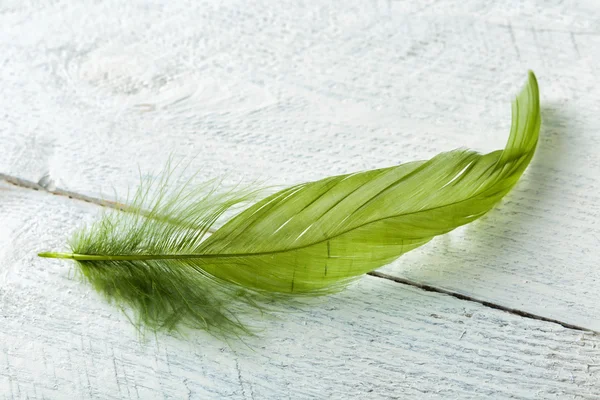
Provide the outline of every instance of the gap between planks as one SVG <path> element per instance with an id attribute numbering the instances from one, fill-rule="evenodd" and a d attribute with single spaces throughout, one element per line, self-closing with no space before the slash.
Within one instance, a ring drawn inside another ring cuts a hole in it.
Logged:
<path id="1" fill-rule="evenodd" d="M 394 276 L 376 271 L 373 271 L 366 274 L 371 276 L 418 288 L 425 291 L 448 295 L 461 300 L 477 303 L 486 307 L 506 312 L 526 318 L 557 324 L 565 328 L 599 334 L 599 332 L 577 325 L 512 308 L 442 288 L 421 283 L 400 277 Z M 18 187 L 40 191 L 44 191 L 48 193 L 90 203 L 97 205 L 122 211 L 126 211 L 130 208 L 125 204 L 93 197 L 70 191 L 57 188 L 50 190 L 44 185 L 31 181 L 0 173 L 0 179 L 8 183 Z"/>

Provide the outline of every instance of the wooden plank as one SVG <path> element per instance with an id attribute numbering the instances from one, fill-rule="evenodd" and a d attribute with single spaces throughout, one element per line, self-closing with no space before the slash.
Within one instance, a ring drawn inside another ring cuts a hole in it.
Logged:
<path id="1" fill-rule="evenodd" d="M 246 7 L 244 2 L 150 5 L 61 1 L 41 9 L 32 2 L 19 3 L 0 15 L 0 25 L 7 27 L 0 44 L 5 61 L 0 79 L 5 117 L 0 122 L 1 172 L 90 195 L 113 196 L 113 189 L 122 194 L 138 180 L 138 169 L 149 172 L 164 165 L 169 156 L 194 158 L 190 170 L 199 170 L 199 180 L 227 175 L 226 184 L 264 179 L 270 184 L 285 184 L 430 157 L 438 152 L 462 146 L 488 151 L 503 146 L 509 127 L 509 103 L 531 67 L 539 76 L 543 106 L 543 128 L 539 151 L 525 177 L 505 203 L 485 219 L 405 256 L 385 272 L 600 331 L 598 300 L 600 227 L 595 222 L 600 214 L 600 169 L 597 113 L 600 96 L 595 84 L 599 71 L 598 5 L 525 1 L 518 10 L 512 3 L 493 4 L 480 0 L 422 6 L 416 3 L 347 1 L 341 6 L 264 1 Z"/>
<path id="2" fill-rule="evenodd" d="M 99 207 L 36 191 L 20 189 L 0 184 L 0 309 L 0 393 L 7 399 L 49 399 L 70 397 L 81 399 L 210 399 L 215 398 L 252 399 L 366 398 L 373 399 L 407 398 L 444 399 L 513 398 L 524 399 L 561 398 L 595 399 L 600 395 L 600 336 L 566 329 L 554 324 L 528 319 L 436 293 L 431 293 L 369 276 L 339 294 L 284 309 L 279 318 L 263 320 L 264 330 L 258 337 L 227 344 L 200 332 L 191 333 L 187 340 L 161 334 L 141 342 L 134 328 L 116 308 L 104 302 L 91 288 L 74 278 L 68 262 L 36 258 L 37 251 L 60 248 L 74 228 L 97 217 Z"/>

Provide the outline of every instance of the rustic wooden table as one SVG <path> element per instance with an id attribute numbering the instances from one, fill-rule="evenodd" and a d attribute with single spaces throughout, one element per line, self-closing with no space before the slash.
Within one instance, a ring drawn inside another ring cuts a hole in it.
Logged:
<path id="1" fill-rule="evenodd" d="M 600 18 L 600 2 L 531 0 L 494 2 L 484 0 L 390 1 L 150 1 L 10 0 L 0 2 L 0 249 L 0 396 L 7 399 L 388 399 L 503 399 L 600 399 L 600 326 Z M 72 276 L 70 263 L 37 258 L 37 251 L 62 248 L 74 229 L 97 218 L 103 207 L 80 200 L 84 195 L 111 199 L 137 184 L 138 171 L 156 171 L 171 156 L 190 159 L 201 180 L 226 175 L 225 185 L 262 179 L 270 184 L 282 185 L 429 157 L 462 146 L 488 152 L 503 147 L 510 125 L 510 102 L 526 79 L 527 69 L 536 71 L 541 91 L 543 124 L 537 154 L 522 180 L 499 207 L 479 221 L 437 239 L 384 268 L 380 277 L 367 276 L 344 292 L 291 311 L 284 319 L 268 322 L 264 333 L 244 344 L 226 344 L 199 331 L 186 340 L 162 334 L 141 341 L 125 316 Z"/>

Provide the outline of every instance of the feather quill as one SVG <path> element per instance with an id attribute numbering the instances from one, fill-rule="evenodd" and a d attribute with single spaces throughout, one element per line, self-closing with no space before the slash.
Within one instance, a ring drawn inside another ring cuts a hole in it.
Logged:
<path id="1" fill-rule="evenodd" d="M 512 125 L 506 149 L 483 154 L 463 149 L 442 153 L 426 161 L 417 161 L 386 168 L 331 177 L 290 187 L 260 200 L 231 219 L 209 236 L 209 230 L 225 212 L 252 199 L 256 191 L 232 191 L 220 195 L 212 185 L 197 187 L 185 185 L 173 195 L 166 191 L 168 173 L 158 182 L 143 181 L 126 212 L 107 213 L 97 223 L 76 233 L 70 243 L 70 253 L 43 252 L 40 256 L 75 260 L 82 275 L 109 300 L 133 312 L 135 323 L 157 329 L 172 330 L 182 326 L 205 329 L 219 335 L 239 335 L 250 331 L 239 318 L 251 309 L 260 308 L 262 300 L 290 295 L 317 295 L 337 291 L 359 276 L 387 264 L 440 235 L 473 221 L 488 212 L 518 181 L 534 154 L 541 124 L 538 85 L 533 72 L 529 72 L 528 81 L 512 104 Z M 152 195 L 151 187 L 159 189 Z"/>

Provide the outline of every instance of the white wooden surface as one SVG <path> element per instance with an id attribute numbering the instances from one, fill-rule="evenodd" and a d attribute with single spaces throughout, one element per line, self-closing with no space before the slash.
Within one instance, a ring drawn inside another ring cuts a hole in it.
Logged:
<path id="1" fill-rule="evenodd" d="M 3 187 L 0 217 L 4 224 L 0 262 L 3 267 L 1 300 L 3 321 L 0 327 L 0 392 L 8 399 L 100 398 L 105 399 L 199 399 L 231 397 L 235 399 L 362 398 L 416 398 L 439 399 L 517 398 L 524 399 L 555 398 L 596 399 L 600 382 L 600 338 L 593 334 L 569 330 L 556 325 L 524 318 L 446 296 L 399 285 L 389 280 L 367 277 L 343 293 L 291 310 L 279 320 L 264 320 L 264 335 L 247 342 L 251 349 L 239 343 L 226 344 L 202 334 L 194 334 L 187 340 L 161 336 L 140 343 L 127 319 L 70 275 L 61 261 L 41 262 L 35 255 L 38 248 L 60 246 L 64 235 L 72 231 L 74 225 L 91 220 L 99 213 L 95 206 L 28 190 Z"/>
<path id="2" fill-rule="evenodd" d="M 541 140 L 536 157 L 520 184 L 498 208 L 483 219 L 411 253 L 384 269 L 386 273 L 600 332 L 600 138 L 600 62 L 600 3 L 593 1 L 360 1 L 327 2 L 257 1 L 4 1 L 0 2 L 0 172 L 89 195 L 111 196 L 137 184 L 138 172 L 159 169 L 172 153 L 176 158 L 195 157 L 191 165 L 204 178 L 227 175 L 227 184 L 258 179 L 281 185 L 428 157 L 461 146 L 488 151 L 504 146 L 510 122 L 509 103 L 532 68 L 539 77 L 543 108 Z M 0 188 L 0 394 L 9 399 L 66 398 L 253 398 L 600 398 L 598 336 L 497 311 L 472 303 L 367 276 L 355 287 L 320 304 L 297 310 L 284 322 L 266 322 L 266 335 L 249 350 L 241 345 L 233 349 L 199 333 L 187 341 L 163 336 L 142 344 L 124 318 L 87 287 L 71 279 L 67 265 L 35 258 L 37 250 L 62 247 L 73 228 L 97 215 L 99 207 L 4 184 Z"/>

